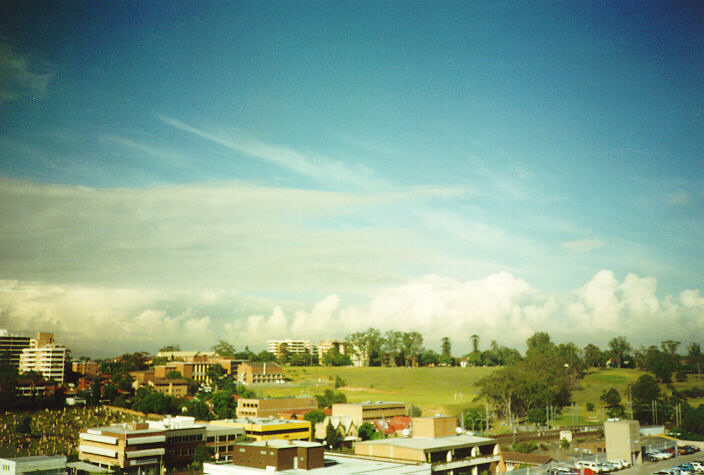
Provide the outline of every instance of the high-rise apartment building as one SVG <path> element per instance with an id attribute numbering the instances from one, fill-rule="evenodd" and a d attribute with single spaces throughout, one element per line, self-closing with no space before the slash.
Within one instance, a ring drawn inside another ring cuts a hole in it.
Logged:
<path id="1" fill-rule="evenodd" d="M 53 333 L 38 333 L 37 338 L 30 341 L 30 346 L 22 350 L 19 363 L 19 372 L 22 373 L 33 371 L 39 372 L 46 379 L 50 379 L 56 382 L 63 384 L 64 380 L 64 369 L 66 361 L 66 349 L 64 346 L 55 344 Z"/>
<path id="2" fill-rule="evenodd" d="M 0 367 L 9 366 L 19 370 L 19 363 L 22 350 L 29 347 L 31 338 L 23 336 L 12 335 L 5 329 L 0 329 Z"/>
<path id="3" fill-rule="evenodd" d="M 306 340 L 284 339 L 279 340 L 268 340 L 267 345 L 267 351 L 273 354 L 278 358 L 280 355 L 284 346 L 289 354 L 311 354 L 317 353 L 317 347 L 311 342 Z"/>

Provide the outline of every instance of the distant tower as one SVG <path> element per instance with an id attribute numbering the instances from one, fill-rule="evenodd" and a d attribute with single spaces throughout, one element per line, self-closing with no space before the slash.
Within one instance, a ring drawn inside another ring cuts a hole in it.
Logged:
<path id="1" fill-rule="evenodd" d="M 474 353 L 478 352 L 478 347 L 479 339 L 480 339 L 478 335 L 477 334 L 473 334 L 470 338 L 471 342 L 472 342 L 473 350 Z"/>

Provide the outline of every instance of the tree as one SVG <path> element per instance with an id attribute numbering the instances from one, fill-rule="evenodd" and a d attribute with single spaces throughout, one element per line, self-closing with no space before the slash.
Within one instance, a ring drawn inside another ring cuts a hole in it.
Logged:
<path id="1" fill-rule="evenodd" d="M 180 351 L 181 349 L 179 345 L 174 344 L 170 344 L 160 348 L 159 352 L 169 352 Z"/>
<path id="2" fill-rule="evenodd" d="M 265 350 L 256 355 L 256 361 L 263 362 L 272 362 L 276 360 L 276 358 L 274 354 Z"/>
<path id="3" fill-rule="evenodd" d="M 342 436 L 332 424 L 333 423 L 329 422 L 326 428 L 326 443 L 331 450 L 337 449 L 341 446 L 342 442 Z"/>
<path id="4" fill-rule="evenodd" d="M 212 347 L 212 350 L 217 354 L 223 357 L 234 357 L 236 353 L 235 349 L 232 345 L 228 343 L 223 340 L 219 340 L 217 344 Z"/>
<path id="5" fill-rule="evenodd" d="M 406 366 L 416 366 L 418 357 L 421 353 L 423 348 L 423 336 L 418 332 L 412 331 L 414 332 L 404 332 L 402 339 L 402 346 L 405 358 Z"/>
<path id="6" fill-rule="evenodd" d="M 654 401 L 658 401 L 660 396 L 660 389 L 656 380 L 648 374 L 644 374 L 631 387 L 631 392 L 634 414 L 639 421 L 648 421 L 654 424 L 654 420 L 650 417 L 651 405 Z"/>
<path id="7" fill-rule="evenodd" d="M 529 350 L 533 349 L 537 349 L 543 351 L 553 345 L 553 344 L 549 335 L 547 332 L 535 332 L 532 336 L 528 338 L 526 342 Z"/>
<path id="8" fill-rule="evenodd" d="M 370 328 L 364 332 L 357 332 L 346 336 L 346 342 L 349 343 L 356 357 L 362 361 L 365 366 L 379 366 L 381 362 L 380 354 L 384 341 L 384 339 L 378 329 Z"/>
<path id="9" fill-rule="evenodd" d="M 211 398 L 211 403 L 213 407 L 213 411 L 219 419 L 227 419 L 236 417 L 236 404 L 232 392 L 223 390 L 223 391 L 214 392 Z"/>
<path id="10" fill-rule="evenodd" d="M 629 344 L 624 336 L 620 336 L 612 339 L 609 343 L 611 350 L 611 354 L 612 358 L 616 360 L 618 368 L 621 368 L 627 355 L 632 349 L 631 345 Z"/>
<path id="11" fill-rule="evenodd" d="M 211 453 L 210 455 L 210 450 L 205 444 L 201 443 L 196 447 L 194 452 L 192 466 L 197 469 L 202 468 L 204 462 L 212 461 Z"/>
<path id="12" fill-rule="evenodd" d="M 320 394 L 315 395 L 319 408 L 330 408 L 335 403 L 343 403 L 348 402 L 344 393 L 338 391 L 334 391 L 330 389 L 326 389 L 322 395 Z"/>
<path id="13" fill-rule="evenodd" d="M 599 398 L 603 403 L 607 413 L 609 417 L 622 417 L 624 412 L 624 408 L 621 404 L 621 397 L 619 393 L 616 389 L 612 387 L 607 391 L 606 389 Z"/>
<path id="14" fill-rule="evenodd" d="M 425 350 L 420 358 L 422 366 L 433 366 L 438 364 L 440 359 L 439 355 L 434 351 L 430 349 Z"/>
<path id="15" fill-rule="evenodd" d="M 528 414 L 527 421 L 539 425 L 545 425 L 547 420 L 546 409 L 537 407 L 531 410 Z"/>
<path id="16" fill-rule="evenodd" d="M 371 440 L 376 432 L 377 432 L 375 426 L 369 422 L 365 422 L 359 426 L 358 431 L 358 435 L 362 441 Z"/>
<path id="17" fill-rule="evenodd" d="M 596 346 L 592 344 L 587 344 L 583 350 L 585 366 L 590 367 L 602 367 L 604 364 L 604 357 L 602 351 Z"/>
<path id="18" fill-rule="evenodd" d="M 210 409 L 206 403 L 196 398 L 194 398 L 184 403 L 181 407 L 181 412 L 189 416 L 194 417 L 198 420 L 210 420 Z"/>
<path id="19" fill-rule="evenodd" d="M 324 412 L 316 409 L 309 412 L 304 415 L 304 420 L 306 420 L 310 421 L 313 426 L 317 423 L 323 422 L 325 418 L 326 417 Z"/>
<path id="20" fill-rule="evenodd" d="M 477 429 L 482 430 L 482 423 L 485 419 L 485 412 L 484 408 L 478 407 L 473 407 L 465 410 L 462 417 L 464 425 L 463 428 L 475 432 Z"/>
<path id="21" fill-rule="evenodd" d="M 385 332 L 385 336 L 383 346 L 383 351 L 387 354 L 389 358 L 388 362 L 389 366 L 396 366 L 402 364 L 402 361 L 399 361 L 399 357 L 402 352 L 402 337 L 403 333 L 400 331 L 390 330 Z"/>
<path id="22" fill-rule="evenodd" d="M 222 380 L 226 374 L 225 369 L 219 364 L 213 364 L 208 366 L 206 373 L 207 380 L 217 388 L 218 388 L 221 383 L 221 379 Z"/>
<path id="23" fill-rule="evenodd" d="M 480 350 L 478 350 L 478 345 L 480 337 L 476 334 L 474 334 L 470 336 L 470 340 L 472 344 L 473 351 L 471 352 L 476 353 Z"/>
<path id="24" fill-rule="evenodd" d="M 442 355 L 447 357 L 451 357 L 451 342 L 449 337 L 444 337 L 442 338 L 441 347 L 441 353 Z"/>
<path id="25" fill-rule="evenodd" d="M 291 355 L 290 352 L 288 348 L 288 343 L 284 342 L 279 345 L 278 350 L 278 362 L 282 365 L 284 365 L 288 363 Z"/>
<path id="26" fill-rule="evenodd" d="M 350 357 L 346 355 L 340 353 L 337 347 L 333 347 L 323 355 L 322 363 L 327 366 L 347 366 L 352 364 Z"/>
<path id="27" fill-rule="evenodd" d="M 172 370 L 167 373 L 166 376 L 167 379 L 178 379 L 182 378 L 182 375 L 180 371 L 176 370 Z"/>

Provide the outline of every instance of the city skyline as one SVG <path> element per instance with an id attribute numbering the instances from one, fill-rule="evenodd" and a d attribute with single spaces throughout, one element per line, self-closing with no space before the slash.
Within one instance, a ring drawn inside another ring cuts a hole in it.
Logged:
<path id="1" fill-rule="evenodd" d="M 5 5 L 0 12 L 0 232 L 0 326 L 21 334 L 48 330 L 75 352 L 103 356 L 179 343 L 183 348 L 210 348 L 218 339 L 262 349 L 270 338 L 337 339 L 368 327 L 421 332 L 432 349 L 447 335 L 459 352 L 469 351 L 471 333 L 519 349 L 535 331 L 548 331 L 556 342 L 605 344 L 621 334 L 637 345 L 672 339 L 688 343 L 704 333 L 704 166 L 704 91 L 704 8 L 698 2 L 666 3 L 393 2 L 152 4 L 47 3 Z"/>

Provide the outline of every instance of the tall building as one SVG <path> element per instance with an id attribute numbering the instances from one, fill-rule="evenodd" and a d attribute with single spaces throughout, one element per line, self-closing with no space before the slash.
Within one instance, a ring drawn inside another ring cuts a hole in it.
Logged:
<path id="1" fill-rule="evenodd" d="M 33 371 L 39 372 L 45 378 L 63 384 L 64 380 L 64 371 L 66 360 L 66 349 L 64 346 L 55 344 L 53 333 L 38 333 L 36 339 L 31 339 L 29 347 L 22 350 L 19 363 L 19 372 L 22 373 Z"/>
<path id="2" fill-rule="evenodd" d="M 19 366 L 20 356 L 23 349 L 30 347 L 30 342 L 31 338 L 22 336 L 12 335 L 5 329 L 0 329 L 0 367 L 10 366 L 18 370 Z"/>
<path id="3" fill-rule="evenodd" d="M 317 353 L 317 347 L 307 340 L 283 339 L 279 340 L 268 340 L 267 345 L 267 351 L 274 354 L 278 359 L 281 353 L 281 349 L 284 344 L 289 354 L 311 354 Z"/>

